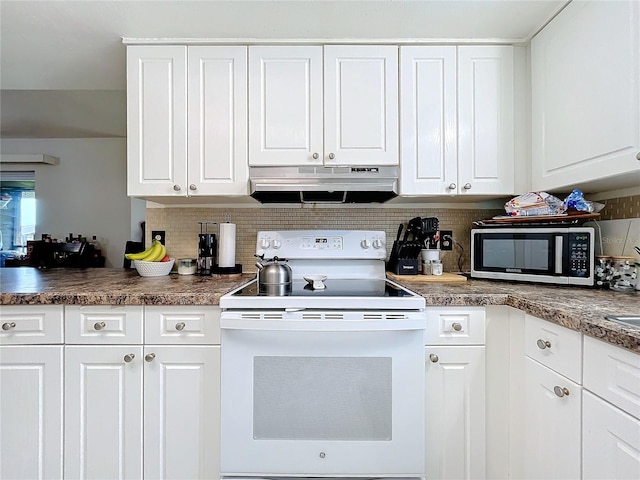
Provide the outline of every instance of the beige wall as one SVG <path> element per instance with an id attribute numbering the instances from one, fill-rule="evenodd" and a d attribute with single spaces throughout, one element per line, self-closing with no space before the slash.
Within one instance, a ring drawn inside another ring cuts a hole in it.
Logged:
<path id="1" fill-rule="evenodd" d="M 387 257 L 392 242 L 395 238 L 400 223 L 407 223 L 412 217 L 438 217 L 441 229 L 454 230 L 454 239 L 464 247 L 463 262 L 463 270 L 469 270 L 469 259 L 470 231 L 473 221 L 499 214 L 502 210 L 430 208 L 378 208 L 374 207 L 350 208 L 322 208 L 315 209 L 308 206 L 304 208 L 233 208 L 229 209 L 207 208 L 147 208 L 146 225 L 146 243 L 149 244 L 152 230 L 166 230 L 166 244 L 170 255 L 176 258 L 197 258 L 197 235 L 199 231 L 199 221 L 207 221 L 224 222 L 226 212 L 231 215 L 231 222 L 237 224 L 236 262 L 242 264 L 244 273 L 255 271 L 254 259 L 256 235 L 259 230 L 313 229 L 356 229 L 385 230 L 388 242 Z M 454 250 L 443 255 L 444 271 L 458 271 L 457 263 L 461 249 L 455 245 Z"/>

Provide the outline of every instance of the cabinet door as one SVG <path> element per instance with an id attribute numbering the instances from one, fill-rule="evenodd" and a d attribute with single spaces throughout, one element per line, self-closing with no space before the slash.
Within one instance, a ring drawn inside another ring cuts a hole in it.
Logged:
<path id="1" fill-rule="evenodd" d="M 257 166 L 312 165 L 322 165 L 323 74 L 322 55 L 322 46 L 256 46 L 249 48 L 249 164 Z"/>
<path id="2" fill-rule="evenodd" d="M 247 46 L 194 46 L 188 48 L 188 195 L 248 195 L 247 101 Z"/>
<path id="3" fill-rule="evenodd" d="M 186 93 L 187 67 L 186 60 L 187 46 L 128 46 L 127 51 L 127 194 L 131 196 L 160 195 L 182 196 L 186 195 L 187 127 L 187 97 Z"/>
<path id="4" fill-rule="evenodd" d="M 324 91 L 325 97 L 324 164 L 328 166 L 339 165 L 399 165 L 398 138 L 398 50 L 396 46 L 324 46 L 324 64 L 325 74 Z"/>
<path id="5" fill-rule="evenodd" d="M 438 194 L 457 192 L 457 123 L 456 46 L 407 46 L 400 49 L 401 65 L 400 75 L 401 149 L 400 194 L 405 195 Z"/>
<path id="6" fill-rule="evenodd" d="M 484 194 L 514 194 L 514 151 L 513 46 L 460 46 L 458 50 L 458 193 L 467 195 Z"/>
<path id="7" fill-rule="evenodd" d="M 636 0 L 611 2 L 572 2 L 531 41 L 532 115 L 532 185 L 534 190 L 550 190 L 598 180 L 594 188 L 607 189 L 638 185 L 640 181 L 640 105 L 640 3 Z M 607 185 L 609 181 L 621 182 Z"/>
<path id="8" fill-rule="evenodd" d="M 583 401 L 583 444 L 582 457 L 583 465 L 582 472 L 584 480 L 598 480 L 602 479 L 619 480 L 630 480 L 640 478 L 640 420 L 628 414 L 590 393 L 585 390 Z"/>
<path id="9" fill-rule="evenodd" d="M 426 464 L 427 478 L 436 479 L 485 479 L 486 464 L 485 457 L 485 346 L 426 346 Z"/>
<path id="10" fill-rule="evenodd" d="M 525 402 L 524 423 L 525 479 L 580 479 L 581 464 L 581 387 L 550 369 L 527 357 L 525 369 Z M 562 397 L 555 392 L 556 386 Z"/>
<path id="11" fill-rule="evenodd" d="M 219 474 L 220 398 L 220 346 L 145 346 L 144 401 L 144 428 L 145 446 L 144 457 L 145 479 L 217 479 Z"/>
<path id="12" fill-rule="evenodd" d="M 65 478 L 70 479 L 142 478 L 142 346 L 66 346 L 65 351 Z"/>
<path id="13" fill-rule="evenodd" d="M 63 382 L 62 369 L 63 346 L 1 346 L 0 351 L 0 478 L 13 480 L 58 479 L 62 477 L 63 462 L 62 457 L 63 426 L 62 421 Z"/>

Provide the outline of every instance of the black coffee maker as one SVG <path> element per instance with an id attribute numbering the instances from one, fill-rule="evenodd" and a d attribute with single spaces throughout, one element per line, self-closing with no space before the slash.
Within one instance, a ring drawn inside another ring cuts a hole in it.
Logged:
<path id="1" fill-rule="evenodd" d="M 199 222 L 200 226 L 200 231 L 198 245 L 198 274 L 203 275 L 211 275 L 212 269 L 217 262 L 217 238 L 215 233 L 208 232 L 210 224 L 214 229 L 218 222 Z"/>

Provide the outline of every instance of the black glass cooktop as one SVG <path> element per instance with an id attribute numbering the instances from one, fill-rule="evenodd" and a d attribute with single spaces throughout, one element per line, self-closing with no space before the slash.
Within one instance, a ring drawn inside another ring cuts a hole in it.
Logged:
<path id="1" fill-rule="evenodd" d="M 294 280 L 290 292 L 285 293 L 286 296 L 311 297 L 394 297 L 414 296 L 412 293 L 383 279 L 328 279 L 324 281 L 326 288 L 322 289 L 313 289 L 311 283 L 301 280 Z M 234 297 L 248 297 L 275 296 L 263 292 L 259 292 L 257 281 L 253 281 L 233 294 Z M 366 304 L 361 307 L 366 308 Z"/>

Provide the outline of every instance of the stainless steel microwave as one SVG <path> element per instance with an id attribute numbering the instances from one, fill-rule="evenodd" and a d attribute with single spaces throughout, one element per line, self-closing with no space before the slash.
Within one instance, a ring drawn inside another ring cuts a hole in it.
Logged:
<path id="1" fill-rule="evenodd" d="M 471 277 L 479 278 L 569 285 L 594 286 L 594 227 L 497 227 L 471 229 Z"/>

